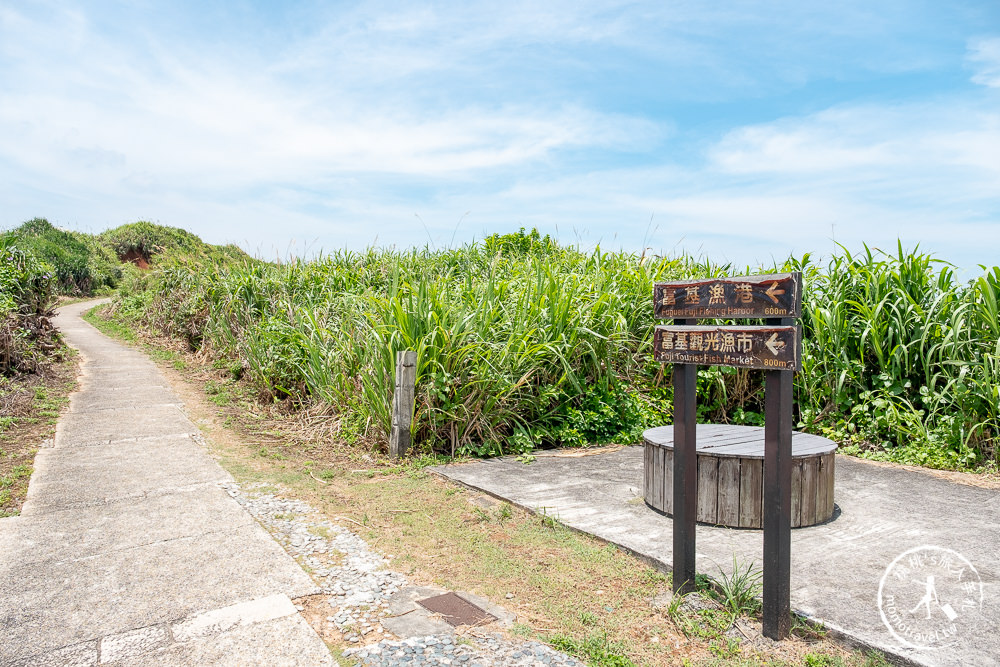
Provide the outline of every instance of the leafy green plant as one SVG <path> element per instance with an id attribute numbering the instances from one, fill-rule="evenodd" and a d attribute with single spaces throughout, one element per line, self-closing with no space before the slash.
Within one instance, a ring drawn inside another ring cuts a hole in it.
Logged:
<path id="1" fill-rule="evenodd" d="M 753 563 L 742 565 L 738 562 L 734 553 L 732 571 L 728 573 L 722 572 L 717 579 L 718 591 L 717 595 L 719 600 L 728 611 L 735 615 L 751 615 L 760 610 L 760 601 L 758 597 L 761 593 L 761 571 L 754 568 Z"/>
<path id="2" fill-rule="evenodd" d="M 30 251 L 22 247 L 9 236 L 0 236 L 0 374 L 6 374 L 37 371 L 48 353 L 59 348 L 53 339 L 53 331 L 48 318 L 54 280 L 51 267 L 41 261 Z"/>

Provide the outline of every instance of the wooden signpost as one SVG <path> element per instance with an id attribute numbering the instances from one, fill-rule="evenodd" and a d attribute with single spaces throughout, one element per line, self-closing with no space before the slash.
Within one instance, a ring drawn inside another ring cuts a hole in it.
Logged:
<path id="1" fill-rule="evenodd" d="M 654 359 L 673 365 L 674 407 L 673 510 L 673 591 L 683 594 L 694 589 L 697 503 L 696 404 L 697 365 L 722 365 L 765 370 L 764 488 L 763 493 L 763 634 L 773 639 L 783 639 L 790 631 L 790 544 L 791 522 L 792 405 L 793 372 L 801 368 L 801 333 L 795 322 L 801 311 L 802 282 L 801 273 L 789 273 L 657 283 L 654 287 L 654 310 L 657 318 L 674 318 L 674 326 L 657 326 L 654 341 Z M 698 318 L 734 319 L 765 319 L 766 326 L 698 326 Z"/>

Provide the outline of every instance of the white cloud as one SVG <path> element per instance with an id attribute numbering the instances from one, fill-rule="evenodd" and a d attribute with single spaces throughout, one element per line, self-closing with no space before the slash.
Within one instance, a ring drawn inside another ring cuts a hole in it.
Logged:
<path id="1" fill-rule="evenodd" d="M 968 46 L 967 60 L 975 71 L 971 79 L 975 83 L 994 88 L 1000 88 L 1000 37 L 991 37 L 971 40 Z"/>
<path id="2" fill-rule="evenodd" d="M 788 118 L 733 130 L 708 152 L 712 164 L 725 173 L 741 175 L 778 175 L 794 181 L 821 178 L 835 179 L 840 183 L 852 183 L 859 189 L 870 187 L 894 190 L 914 188 L 913 197 L 921 199 L 927 194 L 914 187 L 917 182 L 927 182 L 935 192 L 944 189 L 936 184 L 959 189 L 963 195 L 981 188 L 995 188 L 1000 182 L 1000 112 L 973 99 L 952 98 L 944 102 L 891 105 L 842 106 L 803 117 Z"/>

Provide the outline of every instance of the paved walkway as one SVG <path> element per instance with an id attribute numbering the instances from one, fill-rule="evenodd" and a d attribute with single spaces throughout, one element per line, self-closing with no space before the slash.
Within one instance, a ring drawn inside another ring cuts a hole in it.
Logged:
<path id="1" fill-rule="evenodd" d="M 836 464 L 835 518 L 826 524 L 792 531 L 792 607 L 863 645 L 877 647 L 915 665 L 987 667 L 1000 664 L 1000 492 L 952 483 L 921 472 L 913 472 L 838 456 Z M 572 453 L 541 454 L 529 466 L 509 458 L 434 468 L 438 474 L 529 509 L 557 517 L 562 523 L 621 546 L 669 570 L 671 562 L 671 520 L 649 509 L 642 501 L 642 448 L 637 446 L 587 457 Z M 762 532 L 699 526 L 697 532 L 697 571 L 713 575 L 731 571 L 734 555 L 740 564 L 762 561 Z"/>
<path id="2" fill-rule="evenodd" d="M 333 665 L 332 658 L 322 641 L 298 613 L 290 599 L 317 591 L 314 582 L 271 537 L 218 486 L 231 479 L 198 443 L 198 430 L 187 418 L 156 367 L 144 355 L 109 340 L 78 318 L 92 302 L 62 307 L 57 322 L 69 343 L 80 350 L 84 361 L 82 381 L 57 429 L 53 447 L 40 449 L 22 515 L 0 520 L 0 665 Z"/>

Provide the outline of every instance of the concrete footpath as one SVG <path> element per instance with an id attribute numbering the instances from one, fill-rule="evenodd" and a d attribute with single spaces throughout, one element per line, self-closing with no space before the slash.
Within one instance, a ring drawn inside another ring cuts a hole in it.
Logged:
<path id="1" fill-rule="evenodd" d="M 986 667 L 1000 664 L 1000 492 L 954 483 L 926 474 L 838 456 L 836 461 L 835 516 L 829 523 L 792 531 L 791 607 L 853 641 L 887 651 L 897 662 L 922 665 Z M 642 500 L 642 446 L 635 446 L 608 453 L 581 456 L 579 452 L 540 453 L 532 464 L 519 463 L 512 457 L 432 469 L 444 477 L 555 518 L 566 525 L 618 545 L 668 570 L 671 564 L 671 520 L 647 507 Z M 740 565 L 762 562 L 762 536 L 759 530 L 738 530 L 699 525 L 697 532 L 697 570 L 713 576 L 732 571 L 734 555 Z"/>
<path id="2" fill-rule="evenodd" d="M 62 307 L 56 322 L 70 344 L 80 350 L 84 362 L 81 382 L 58 426 L 53 445 L 40 449 L 22 515 L 0 520 L 0 665 L 334 665 L 324 643 L 296 611 L 291 599 L 316 592 L 316 585 L 285 551 L 218 486 L 231 479 L 199 443 L 198 429 L 188 420 L 155 365 L 142 354 L 111 341 L 78 318 L 93 302 Z"/>

